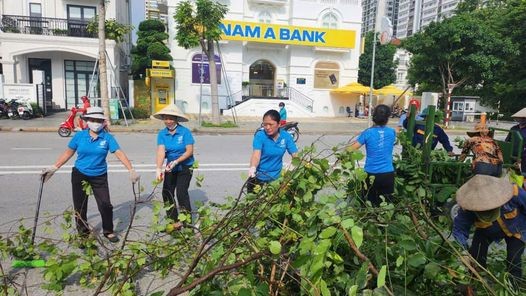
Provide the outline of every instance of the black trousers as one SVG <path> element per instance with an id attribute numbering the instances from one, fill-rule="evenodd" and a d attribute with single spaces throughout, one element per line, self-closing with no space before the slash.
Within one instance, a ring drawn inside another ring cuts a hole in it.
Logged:
<path id="1" fill-rule="evenodd" d="M 163 199 L 165 206 L 173 206 L 167 211 L 167 216 L 174 221 L 178 221 L 178 217 L 177 204 L 175 203 L 174 192 L 176 193 L 177 201 L 180 208 L 185 211 L 191 212 L 191 205 L 188 190 L 192 176 L 193 172 L 190 168 L 190 166 L 183 166 L 181 171 L 173 171 L 165 174 L 163 185 L 162 194 Z"/>
<path id="2" fill-rule="evenodd" d="M 507 251 L 507 256 L 506 260 L 508 271 L 512 277 L 516 281 L 521 279 L 522 275 L 521 258 L 525 248 L 525 243 L 518 238 L 506 236 L 500 227 L 494 225 L 494 226 L 484 229 L 476 229 L 473 237 L 472 244 L 469 251 L 472 257 L 476 259 L 479 264 L 486 267 L 488 249 L 490 244 L 497 239 L 505 239 Z"/>
<path id="3" fill-rule="evenodd" d="M 392 193 L 394 192 L 394 188 L 395 172 L 389 172 L 387 173 L 369 173 L 366 182 L 368 187 L 364 189 L 364 194 L 367 199 L 371 202 L 373 206 L 377 207 L 380 205 L 382 200 L 380 196 L 384 197 L 387 202 L 392 202 Z M 371 185 L 371 179 L 374 177 L 373 183 Z"/>
<path id="4" fill-rule="evenodd" d="M 477 162 L 473 170 L 473 173 L 476 174 L 488 175 L 496 177 L 500 177 L 502 173 L 502 164 L 498 165 L 480 162 Z"/>
<path id="5" fill-rule="evenodd" d="M 92 177 L 84 175 L 77 169 L 73 166 L 71 178 L 73 201 L 74 205 L 76 225 L 77 229 L 80 234 L 87 234 L 90 232 L 87 221 L 88 194 L 83 190 L 82 181 L 88 182 L 91 186 L 102 220 L 102 225 L 103 233 L 106 234 L 113 233 L 113 207 L 111 203 L 110 198 L 107 176 L 107 173 L 99 176 Z"/>

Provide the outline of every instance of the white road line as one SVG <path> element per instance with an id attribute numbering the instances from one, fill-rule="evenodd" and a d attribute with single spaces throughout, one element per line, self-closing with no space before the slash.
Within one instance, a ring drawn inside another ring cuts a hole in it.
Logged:
<path id="1" fill-rule="evenodd" d="M 199 167 L 222 167 L 220 166 L 229 167 L 234 167 L 241 166 L 246 167 L 250 164 L 248 163 L 212 163 L 208 164 L 199 164 Z M 17 166 L 0 166 L 0 169 L 29 169 L 46 168 L 50 166 L 51 165 L 19 165 Z M 155 164 L 133 164 L 134 167 L 139 168 L 143 168 L 154 167 L 155 169 Z M 110 168 L 115 167 L 122 167 L 122 164 L 108 164 L 109 169 Z M 62 169 L 71 168 L 74 166 L 72 165 L 65 165 L 61 167 Z"/>
<path id="2" fill-rule="evenodd" d="M 14 151 L 19 150 L 27 151 L 42 150 L 52 150 L 52 148 L 47 148 L 43 147 L 41 148 L 37 147 L 33 147 L 29 148 L 31 147 L 26 148 L 22 147 L 13 147 L 15 148 L 11 148 L 11 150 L 16 150 Z"/>
<path id="3" fill-rule="evenodd" d="M 40 174 L 40 170 L 13 171 L 1 171 L 0 169 L 0 176 L 3 175 L 21 175 L 36 174 Z M 248 167 L 246 167 L 241 168 L 201 168 L 194 171 L 200 172 L 211 171 L 245 171 L 249 168 Z M 111 169 L 107 171 L 110 173 L 128 173 L 128 170 L 122 169 L 119 170 Z M 155 172 L 155 169 L 138 169 L 135 171 L 140 172 Z M 69 174 L 72 172 L 69 170 L 64 170 L 60 169 L 62 170 L 56 172 L 56 174 Z"/>

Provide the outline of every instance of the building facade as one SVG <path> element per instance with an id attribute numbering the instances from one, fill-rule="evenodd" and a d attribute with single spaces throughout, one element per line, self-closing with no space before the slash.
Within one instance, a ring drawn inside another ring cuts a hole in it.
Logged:
<path id="1" fill-rule="evenodd" d="M 406 38 L 419 31 L 433 21 L 440 21 L 453 15 L 456 8 L 460 0 L 399 0 L 398 13 L 398 17 L 396 20 L 396 26 L 397 28 L 395 36 L 398 38 Z"/>
<path id="2" fill-rule="evenodd" d="M 398 17 L 398 5 L 400 0 L 362 0 L 362 36 L 365 36 L 366 33 L 374 30 L 377 19 L 377 15 L 380 13 L 384 15 L 390 19 L 393 26 L 393 35 L 396 31 L 396 21 Z M 377 6 L 379 5 L 384 5 L 383 8 Z"/>
<path id="3" fill-rule="evenodd" d="M 155 19 L 163 21 L 166 25 L 168 22 L 168 13 L 167 0 L 144 0 L 145 2 L 145 19 Z"/>
<path id="4" fill-rule="evenodd" d="M 348 98 L 335 97 L 330 94 L 331 90 L 357 80 L 360 49 L 361 15 L 361 4 L 359 0 L 233 0 L 221 2 L 228 5 L 228 12 L 222 25 L 223 37 L 219 44 L 215 61 L 218 66 L 220 108 L 226 110 L 236 103 L 240 110 L 245 110 L 243 115 L 261 116 L 264 109 L 277 108 L 277 99 L 288 99 L 288 111 L 293 116 L 346 116 L 345 107 L 355 104 Z M 187 50 L 180 47 L 175 43 L 175 26 L 173 19 L 169 19 L 170 47 L 176 74 L 175 101 L 186 113 L 211 112 L 211 104 L 208 71 L 208 61 L 199 48 Z M 174 14 L 178 0 L 168 0 L 169 15 Z"/>
<path id="5" fill-rule="evenodd" d="M 18 1 L 0 0 L 1 19 L 0 26 L 0 57 L 1 69 L 6 85 L 19 85 L 43 84 L 44 102 L 47 110 L 55 110 L 68 109 L 81 103 L 80 97 L 89 93 L 91 98 L 99 97 L 97 60 L 99 45 L 97 35 L 88 30 L 88 24 L 97 14 L 98 0 L 24 0 Z M 128 43 L 117 44 L 113 41 L 106 39 L 106 46 L 108 65 L 109 90 L 114 92 L 117 85 L 126 85 L 129 62 L 129 50 Z M 106 18 L 125 24 L 129 24 L 129 1 L 109 1 L 106 5 Z M 116 70 L 110 69 L 111 64 Z"/>

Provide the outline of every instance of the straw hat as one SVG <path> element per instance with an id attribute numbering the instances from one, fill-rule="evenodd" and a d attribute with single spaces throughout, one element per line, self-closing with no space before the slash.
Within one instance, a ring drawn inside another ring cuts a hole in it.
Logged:
<path id="1" fill-rule="evenodd" d="M 186 122 L 188 121 L 188 117 L 175 105 L 169 105 L 153 115 L 154 118 L 161 120 L 163 119 L 162 116 L 164 115 L 168 115 L 175 116 L 178 122 Z"/>
<path id="2" fill-rule="evenodd" d="M 493 136 L 493 132 L 488 129 L 486 125 L 482 123 L 478 123 L 474 128 L 474 130 L 468 131 L 467 130 L 467 135 L 471 137 L 478 136 L 479 136 L 482 134 L 488 135 L 491 137 Z"/>
<path id="3" fill-rule="evenodd" d="M 517 118 L 526 117 L 526 108 L 524 108 L 522 109 L 511 116 L 512 117 Z"/>
<path id="4" fill-rule="evenodd" d="M 105 119 L 103 109 L 100 107 L 89 107 L 86 112 L 82 117 L 82 119 L 87 120 L 88 118 L 97 119 Z"/>
<path id="5" fill-rule="evenodd" d="M 456 194 L 456 200 L 460 207 L 466 210 L 479 212 L 491 210 L 500 207 L 510 200 L 513 196 L 513 185 L 508 181 L 508 177 L 499 178 L 486 175 L 476 175 L 459 188 Z"/>

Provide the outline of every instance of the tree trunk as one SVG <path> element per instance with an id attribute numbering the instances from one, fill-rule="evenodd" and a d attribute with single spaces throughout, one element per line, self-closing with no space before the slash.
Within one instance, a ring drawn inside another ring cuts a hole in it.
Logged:
<path id="1" fill-rule="evenodd" d="M 218 88 L 216 68 L 215 59 L 214 42 L 208 39 L 207 44 L 207 51 L 206 51 L 208 58 L 209 62 L 210 82 L 211 94 L 212 120 L 211 118 L 213 124 L 220 124 L 219 100 L 218 97 Z"/>
<path id="2" fill-rule="evenodd" d="M 101 102 L 107 122 L 108 125 L 111 125 L 109 104 L 108 83 L 107 77 L 106 56 L 105 28 L 105 0 L 99 0 L 98 13 L 98 28 L 99 50 L 99 76 L 101 96 Z"/>

